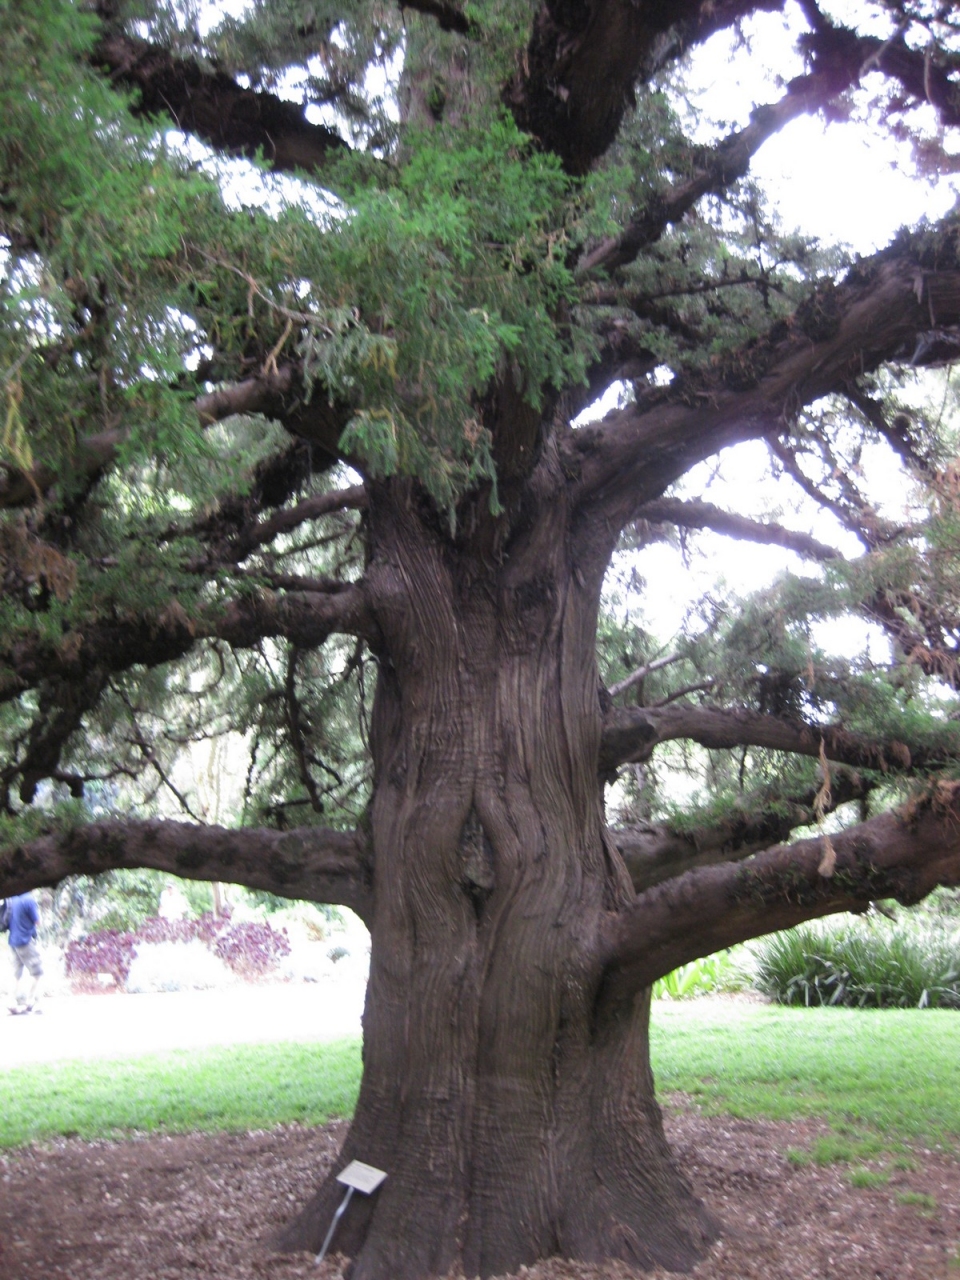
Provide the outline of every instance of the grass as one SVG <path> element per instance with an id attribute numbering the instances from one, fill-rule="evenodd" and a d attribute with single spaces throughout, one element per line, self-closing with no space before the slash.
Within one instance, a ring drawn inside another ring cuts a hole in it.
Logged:
<path id="1" fill-rule="evenodd" d="M 869 1158 L 889 1149 L 889 1143 L 876 1134 L 837 1132 L 815 1139 L 808 1149 L 789 1148 L 787 1152 L 787 1161 L 798 1166 L 816 1164 L 821 1166 L 837 1163 L 848 1163 L 854 1160 Z"/>
<path id="2" fill-rule="evenodd" d="M 927 1193 L 908 1191 L 896 1193 L 896 1200 L 902 1204 L 915 1207 L 921 1216 L 932 1217 L 937 1213 L 939 1206 L 935 1197 Z"/>
<path id="3" fill-rule="evenodd" d="M 813 1116 L 828 1122 L 838 1135 L 864 1143 L 863 1132 L 882 1135 L 888 1151 L 901 1139 L 954 1142 L 960 1135 L 960 1091 L 956 1086 L 960 1046 L 960 1016 L 947 1010 L 856 1010 L 833 1008 L 794 1009 L 737 1003 L 693 1002 L 681 1005 L 661 1002 L 653 1007 L 652 1056 L 659 1091 L 679 1091 L 693 1096 L 706 1112 L 747 1118 L 794 1119 Z M 857 1148 L 852 1154 L 858 1158 L 869 1153 Z"/>
<path id="4" fill-rule="evenodd" d="M 0 1073 L 0 1147 L 16 1146 L 34 1140 L 61 1136 L 100 1137 L 152 1131 L 249 1130 L 296 1122 L 310 1125 L 353 1114 L 360 1077 L 360 1044 L 354 1039 L 316 1045 L 283 1044 L 168 1052 L 123 1060 L 69 1062 L 29 1065 Z"/>
<path id="5" fill-rule="evenodd" d="M 653 1014 L 652 1055 L 658 1091 L 691 1094 L 707 1113 L 774 1119 L 819 1118 L 832 1130 L 790 1157 L 798 1163 L 863 1163 L 882 1153 L 895 1154 L 894 1167 L 908 1167 L 907 1142 L 955 1144 L 960 1136 L 960 1091 L 956 1087 L 960 1045 L 960 1019 L 955 1012 L 932 1010 L 861 1011 L 825 1008 L 801 1010 L 731 1002 L 658 1002 Z M 88 1138 L 137 1132 L 259 1129 L 292 1122 L 315 1124 L 353 1113 L 360 1076 L 360 1046 L 356 1040 L 313 1045 L 287 1043 L 171 1052 L 125 1060 L 31 1065 L 0 1073 L 0 1148 L 65 1134 Z"/>
<path id="6" fill-rule="evenodd" d="M 854 1187 L 864 1189 L 872 1189 L 884 1186 L 889 1182 L 890 1176 L 889 1172 L 864 1168 L 858 1168 L 851 1171 L 849 1175 L 849 1182 Z"/>

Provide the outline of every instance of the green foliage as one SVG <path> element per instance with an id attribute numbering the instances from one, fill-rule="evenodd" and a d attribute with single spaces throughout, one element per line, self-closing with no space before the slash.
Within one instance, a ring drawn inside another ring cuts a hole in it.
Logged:
<path id="1" fill-rule="evenodd" d="M 653 995 L 655 999 L 681 1000 L 697 996 L 745 990 L 750 984 L 749 967 L 745 953 L 740 949 L 722 952 L 690 962 L 660 979 L 654 984 Z"/>
<path id="2" fill-rule="evenodd" d="M 463 8 L 470 35 L 440 31 L 434 17 L 380 4 L 262 0 L 221 18 L 173 0 L 119 0 L 110 14 L 174 54 L 277 93 L 297 92 L 355 147 L 329 153 L 296 179 L 275 181 L 267 162 L 234 165 L 151 118 L 89 59 L 102 29 L 92 6 L 75 0 L 7 0 L 0 8 L 0 235 L 0 479 L 39 464 L 59 481 L 27 510 L 0 513 L 0 804 L 3 844 L 106 812 L 181 813 L 199 821 L 355 826 L 370 798 L 367 727 L 374 661 L 364 647 L 334 639 L 315 649 L 237 627 L 237 647 L 212 640 L 228 617 L 258 615 L 304 584 L 355 582 L 371 551 L 362 516 L 341 512 L 244 543 L 302 500 L 355 480 L 329 463 L 336 444 L 369 479 L 406 478 L 415 498 L 457 532 L 467 496 L 501 514 L 494 430 L 513 414 L 567 413 L 628 370 L 625 398 L 665 395 L 706 406 L 718 389 L 756 386 L 777 343 L 823 320 L 845 255 L 782 228 L 751 181 L 725 183 L 616 273 L 576 272 L 578 250 L 658 215 L 661 200 L 701 172 L 706 156 L 684 117 L 682 71 L 641 84 L 616 141 L 587 178 L 574 178 L 505 112 L 503 89 L 529 39 L 531 8 L 518 0 L 473 0 Z M 920 640 L 943 658 L 948 681 L 960 616 L 960 506 L 955 472 L 957 380 L 946 379 L 939 402 L 911 371 L 869 375 L 860 388 L 909 420 L 901 445 L 918 489 L 908 524 L 877 520 L 869 552 L 740 600 L 721 587 L 691 612 L 674 641 L 658 635 L 655 608 L 637 624 L 630 613 L 645 582 L 625 573 L 615 617 L 601 619 L 600 672 L 608 685 L 668 654 L 677 658 L 629 691 L 642 705 L 667 705 L 679 698 L 832 724 L 924 750 L 930 772 L 950 768 L 960 749 L 953 695 L 926 676 L 913 655 Z M 616 807 L 625 818 L 664 818 L 685 835 L 763 810 L 789 816 L 794 797 L 819 786 L 815 765 L 757 749 L 707 752 L 672 743 L 623 778 Z M 864 408 L 830 397 L 780 424 L 800 469 L 843 525 L 868 447 L 889 449 L 889 435 Z M 877 617 L 881 604 L 909 633 L 889 662 L 826 653 L 817 626 L 846 617 Z M 273 378 L 291 378 L 286 427 L 252 411 L 211 424 L 195 410 L 199 398 Z M 955 226 L 904 237 L 927 264 L 955 257 Z M 691 536 L 639 522 L 622 543 L 633 554 L 657 538 L 691 556 Z M 899 796 L 898 771 L 867 779 L 875 808 Z M 31 752 L 50 770 L 38 789 L 22 776 Z M 142 890 L 133 888 L 114 926 L 133 922 Z M 676 990 L 702 983 L 697 968 L 671 979 Z M 102 671 L 90 655 L 102 645 L 111 658 Z M 86 807 L 63 805 L 66 793 L 85 795 Z M 102 467 L 84 465 L 108 441 Z"/>
<path id="3" fill-rule="evenodd" d="M 897 924 L 868 917 L 838 923 L 805 925 L 767 939 L 757 948 L 757 981 L 759 988 L 783 1004 L 850 1006 L 860 1008 L 960 1008 L 960 931 L 913 919 Z"/>
<path id="4" fill-rule="evenodd" d="M 101 902 L 101 909 L 92 923 L 95 931 L 112 930 L 126 932 L 134 932 L 149 919 L 158 915 L 161 894 L 166 880 L 161 874 L 145 869 L 122 869 L 105 873 L 96 879 L 99 883 L 94 890 Z"/>
<path id="5" fill-rule="evenodd" d="M 451 511 L 460 497 L 483 480 L 493 486 L 492 509 L 497 510 L 490 434 L 475 406 L 495 376 L 510 375 L 519 393 L 538 408 L 545 389 L 583 378 L 586 347 L 558 319 L 574 292 L 568 252 L 578 237 L 572 187 L 556 159 L 536 151 L 508 116 L 498 113 L 452 132 L 410 137 L 411 158 L 385 182 L 371 183 L 367 166 L 353 158 L 339 165 L 335 180 L 348 205 L 333 234 L 323 238 L 313 278 L 350 301 L 349 308 L 323 330 L 308 330 L 301 343 L 309 377 L 352 397 L 357 409 L 341 440 L 341 448 L 360 459 L 372 476 L 416 475 L 441 507 Z M 363 316 L 362 332 L 350 317 Z"/>
<path id="6" fill-rule="evenodd" d="M 213 910 L 212 886 L 207 882 L 183 880 L 167 873 L 146 868 L 108 870 L 96 876 L 80 875 L 67 877 L 58 884 L 53 896 L 52 941 L 60 944 L 78 933 L 94 933 L 102 931 L 134 933 L 158 914 L 162 892 L 173 885 L 187 902 L 194 918 Z M 32 813 L 43 813 L 44 809 L 38 807 L 25 810 Z"/>

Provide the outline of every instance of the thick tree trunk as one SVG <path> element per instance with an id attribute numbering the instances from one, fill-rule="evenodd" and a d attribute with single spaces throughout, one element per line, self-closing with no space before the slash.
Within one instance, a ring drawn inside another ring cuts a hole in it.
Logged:
<path id="1" fill-rule="evenodd" d="M 460 1267 L 468 1275 L 500 1275 L 553 1253 L 589 1261 L 615 1256 L 640 1264 L 688 1268 L 715 1234 L 715 1227 L 671 1162 L 654 1096 L 648 1057 L 648 992 L 620 1004 L 603 1000 L 600 936 L 604 917 L 634 896 L 623 862 L 606 837 L 597 775 L 600 717 L 594 647 L 598 587 L 570 559 L 562 504 L 548 508 L 510 548 L 456 548 L 409 505 L 383 494 L 370 508 L 375 555 L 367 573 L 385 640 L 372 734 L 376 772 L 371 824 L 375 858 L 371 972 L 364 1021 L 364 1074 L 356 1116 L 338 1167 L 356 1158 L 388 1171 L 388 1179 L 372 1198 L 355 1197 L 337 1232 L 336 1247 L 354 1257 L 353 1280 L 420 1280 Z M 287 1248 L 319 1248 L 342 1190 L 330 1181 L 282 1238 Z"/>

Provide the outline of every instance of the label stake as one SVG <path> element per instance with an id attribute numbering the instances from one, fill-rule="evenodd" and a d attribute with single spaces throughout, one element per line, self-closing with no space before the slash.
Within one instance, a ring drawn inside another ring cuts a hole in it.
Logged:
<path id="1" fill-rule="evenodd" d="M 352 1161 L 336 1176 L 336 1180 L 347 1188 L 344 1198 L 335 1212 L 320 1251 L 316 1256 L 315 1262 L 318 1266 L 325 1256 L 332 1240 L 335 1230 L 349 1203 L 355 1190 L 368 1195 L 378 1188 L 387 1176 L 385 1172 L 359 1161 Z"/>

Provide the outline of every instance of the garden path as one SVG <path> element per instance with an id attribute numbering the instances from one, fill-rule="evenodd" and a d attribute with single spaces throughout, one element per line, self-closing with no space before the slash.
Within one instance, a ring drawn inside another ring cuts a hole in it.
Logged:
<path id="1" fill-rule="evenodd" d="M 218 1045 L 324 1041 L 359 1035 L 366 974 L 347 972 L 318 982 L 245 984 L 224 989 L 146 994 L 114 993 L 52 996 L 42 1002 L 41 1015 L 0 1016 L 0 1070 L 32 1062 L 49 1062 L 61 1059 L 117 1058 L 172 1049 L 190 1049 Z"/>

